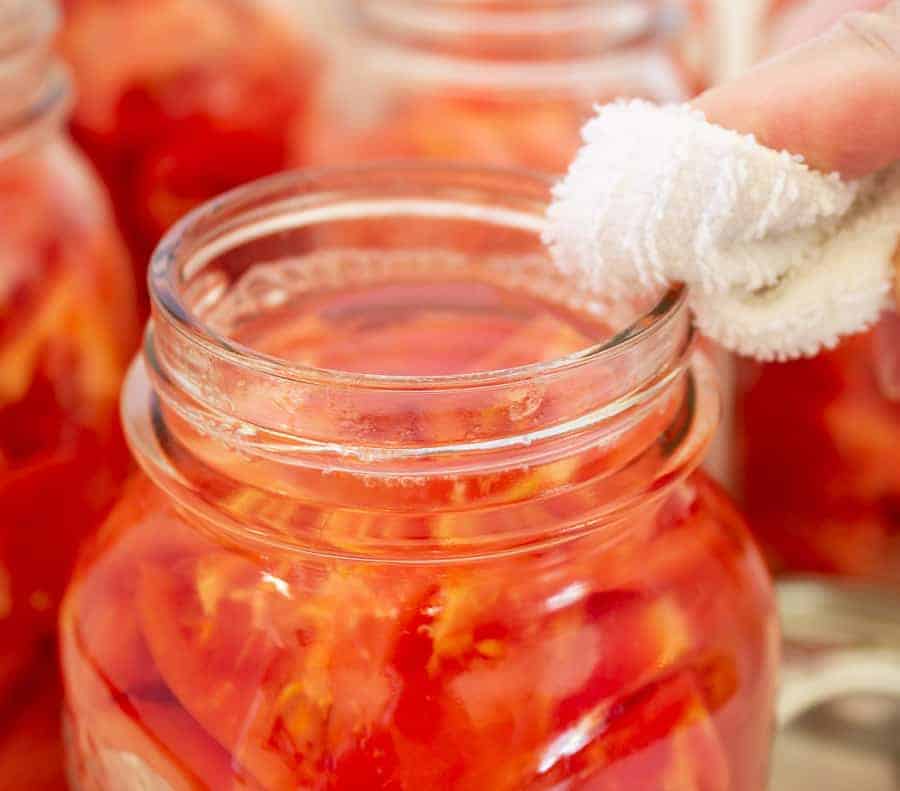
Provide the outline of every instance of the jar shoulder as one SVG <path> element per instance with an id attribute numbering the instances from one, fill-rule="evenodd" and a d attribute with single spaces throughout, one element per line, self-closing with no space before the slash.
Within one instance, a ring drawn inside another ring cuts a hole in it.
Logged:
<path id="1" fill-rule="evenodd" d="M 8 158 L 0 159 L 0 224 L 3 231 L 2 249 L 16 270 L 16 258 L 25 259 L 39 254 L 56 251 L 63 255 L 73 251 L 67 265 L 107 273 L 112 277 L 128 271 L 127 258 L 116 227 L 109 197 L 89 162 L 63 130 L 24 146 Z M 26 268 L 35 269 L 33 262 Z"/>
<path id="2" fill-rule="evenodd" d="M 229 566 L 234 558 L 255 571 L 256 578 L 282 575 L 296 584 L 298 593 L 316 589 L 329 574 L 347 585 L 348 602 L 353 600 L 354 574 L 367 584 L 382 580 L 417 579 L 426 587 L 451 581 L 477 588 L 518 589 L 523 602 L 551 598 L 574 580 L 596 589 L 640 592 L 655 596 L 682 595 L 698 609 L 717 598 L 733 609 L 739 599 L 750 618 L 772 611 L 772 586 L 744 519 L 727 493 L 701 470 L 673 488 L 661 505 L 634 514 L 622 536 L 612 541 L 590 533 L 566 543 L 539 551 L 441 563 L 409 557 L 327 556 L 298 549 L 285 549 L 232 539 L 182 509 L 144 474 L 136 474 L 122 495 L 83 566 L 83 576 L 101 575 L 113 567 L 124 569 L 128 575 L 146 564 L 176 562 L 191 570 L 208 562 Z M 329 510 L 309 507 L 303 512 L 314 516 L 327 529 Z M 357 511 L 361 529 L 374 517 Z M 252 491 L 257 507 L 266 508 L 257 490 Z M 252 496 L 248 491 L 231 497 Z"/>

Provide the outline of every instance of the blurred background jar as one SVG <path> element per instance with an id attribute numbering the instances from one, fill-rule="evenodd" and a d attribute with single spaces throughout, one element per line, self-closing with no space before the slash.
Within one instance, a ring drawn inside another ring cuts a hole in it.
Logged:
<path id="1" fill-rule="evenodd" d="M 774 571 L 808 571 L 867 577 L 897 583 L 900 579 L 900 406 L 896 371 L 884 370 L 885 365 L 895 366 L 900 320 L 891 313 L 873 331 L 847 339 L 837 348 L 809 360 L 766 364 L 741 361 L 738 373 L 737 404 L 739 468 L 743 499 L 753 527 L 767 549 Z"/>
<path id="2" fill-rule="evenodd" d="M 52 53 L 51 42 L 58 16 L 50 0 L 0 0 L 0 515 L 0 788 L 40 788 L 40 782 L 22 774 L 29 769 L 22 722 L 18 715 L 35 695 L 47 695 L 51 682 L 56 609 L 80 540 L 92 531 L 115 496 L 129 464 L 118 422 L 117 395 L 125 366 L 138 340 L 130 266 L 104 190 L 65 132 L 71 94 L 67 75 Z M 52 763 L 41 756 L 42 771 L 52 770 Z M 15 728 L 15 750 L 6 743 Z M 58 725 L 47 729 L 55 739 Z M 15 785 L 6 774 L 15 770 Z M 4 759 L 14 753 L 14 766 Z"/>
<path id="3" fill-rule="evenodd" d="M 474 161 L 497 165 L 516 165 L 549 172 L 562 172 L 579 144 L 579 130 L 591 114 L 593 105 L 622 97 L 640 97 L 664 101 L 684 100 L 699 90 L 705 78 L 687 33 L 689 16 L 682 3 L 653 0 L 582 0 L 523 2 L 519 0 L 439 0 L 427 4 L 406 0 L 356 0 L 348 5 L 347 25 L 322 80 L 311 135 L 297 146 L 296 160 L 327 164 L 400 157 Z"/>
<path id="4" fill-rule="evenodd" d="M 895 585 L 900 583 L 900 321 L 891 311 L 872 331 L 847 338 L 835 349 L 808 360 L 767 364 L 741 361 L 738 371 L 736 411 L 739 483 L 750 521 L 769 554 L 775 572 L 808 571 L 876 579 Z M 848 12 L 868 10 L 880 4 L 875 0 L 772 0 L 761 40 L 766 55 L 793 47 L 827 30 Z"/>
<path id="5" fill-rule="evenodd" d="M 286 168 L 289 138 L 301 135 L 316 67 L 310 37 L 305 35 L 297 0 L 62 0 L 66 19 L 60 43 L 74 74 L 79 99 L 71 122 L 74 135 L 96 165 L 112 193 L 119 221 L 134 257 L 141 295 L 150 253 L 164 231 L 185 212 L 206 199 L 252 179 Z"/>

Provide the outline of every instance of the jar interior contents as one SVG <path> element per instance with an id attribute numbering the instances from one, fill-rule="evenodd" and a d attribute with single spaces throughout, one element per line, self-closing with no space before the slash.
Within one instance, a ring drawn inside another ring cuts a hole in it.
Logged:
<path id="1" fill-rule="evenodd" d="M 208 257 L 184 276 L 185 301 L 210 334 L 231 350 L 303 375 L 337 377 L 312 399 L 289 389 L 256 389 L 243 380 L 204 368 L 203 393 L 227 389 L 229 410 L 252 409 L 256 426 L 299 420 L 305 436 L 345 437 L 358 447 L 345 455 L 323 446 L 289 466 L 265 457 L 278 436 L 211 423 L 197 431 L 165 395 L 153 406 L 160 452 L 195 482 L 187 511 L 145 478 L 136 481 L 111 518 L 70 591 L 62 624 L 74 770 L 84 789 L 103 789 L 139 777 L 147 788 L 376 789 L 641 789 L 645 791 L 759 791 L 765 784 L 777 644 L 768 579 L 740 518 L 719 489 L 701 474 L 661 484 L 660 494 L 642 500 L 648 481 L 694 423 L 677 385 L 601 441 L 577 433 L 549 444 L 538 432 L 579 416 L 579 387 L 556 388 L 540 371 L 568 369 L 592 347 L 631 333 L 656 302 L 618 307 L 572 290 L 554 272 L 534 233 L 469 222 L 402 217 L 373 229 L 349 222 L 267 237 Z M 590 382 L 590 392 L 620 386 L 631 370 L 609 365 Z M 230 539 L 195 516 L 209 507 L 241 528 Z M 252 459 L 221 441 L 224 436 L 252 438 L 261 452 Z M 465 443 L 487 440 L 488 461 L 466 464 Z M 342 386 L 373 385 L 363 401 L 342 398 Z M 503 384 L 517 366 L 534 366 L 518 388 Z M 617 500 L 625 511 L 610 523 L 600 516 Z M 447 377 L 472 378 L 464 398 Z M 285 258 L 281 250 L 321 248 Z M 176 354 L 160 340 L 160 359 Z"/>
<path id="2" fill-rule="evenodd" d="M 396 256 L 396 265 L 385 280 L 385 260 L 373 262 L 372 254 L 348 252 L 339 265 L 331 255 L 323 263 L 329 268 L 331 282 L 341 267 L 346 284 L 300 294 L 281 309 L 262 312 L 252 311 L 229 327 L 229 337 L 256 351 L 290 362 L 353 373 L 406 376 L 446 376 L 518 367 L 577 353 L 610 336 L 604 320 L 505 285 L 498 271 L 496 280 L 485 279 L 486 268 L 471 267 L 448 255 L 443 268 L 440 253 L 416 253 Z M 255 289 L 266 276 L 281 284 L 298 268 L 315 269 L 318 263 L 310 259 L 271 265 L 264 276 L 257 268 L 250 275 Z M 273 299 L 272 292 L 256 294 L 263 301 Z M 515 269 L 516 262 L 505 261 L 506 266 Z"/>
<path id="3" fill-rule="evenodd" d="M 583 543 L 551 554 L 543 563 L 521 558 L 479 567 L 458 566 L 442 574 L 422 567 L 385 569 L 338 562 L 319 569 L 282 555 L 258 556 L 203 541 L 144 485 L 134 490 L 107 527 L 105 555 L 74 590 L 64 624 L 69 697 L 83 788 L 100 789 L 137 776 L 184 787 L 201 780 L 215 788 L 238 782 L 258 788 L 543 789 L 565 781 L 577 788 L 755 791 L 764 786 L 771 733 L 767 706 L 773 687 L 772 638 L 758 624 L 768 585 L 736 515 L 715 486 L 700 478 L 680 488 L 642 529 L 648 543 L 604 551 Z M 346 514 L 320 515 L 324 525 Z"/>

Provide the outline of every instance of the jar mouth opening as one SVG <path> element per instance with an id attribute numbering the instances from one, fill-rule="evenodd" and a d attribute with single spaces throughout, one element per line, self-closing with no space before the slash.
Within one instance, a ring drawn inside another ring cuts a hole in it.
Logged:
<path id="1" fill-rule="evenodd" d="M 206 353 L 247 371 L 287 381 L 344 388 L 401 391 L 452 390 L 506 385 L 551 376 L 584 366 L 610 363 L 654 337 L 662 335 L 687 312 L 685 289 L 679 285 L 641 297 L 645 302 L 601 340 L 569 353 L 521 365 L 449 374 L 372 373 L 342 370 L 294 361 L 268 353 L 235 339 L 209 319 L 209 308 L 223 296 L 223 285 L 203 283 L 211 265 L 229 255 L 249 254 L 255 243 L 275 244 L 299 229 L 310 232 L 336 222 L 358 219 L 376 222 L 409 218 L 470 220 L 491 230 L 511 229 L 533 237 L 539 243 L 553 181 L 549 176 L 526 171 L 414 162 L 391 162 L 358 167 L 300 171 L 273 176 L 229 192 L 188 214 L 163 238 L 152 259 L 149 278 L 156 322 L 171 327 Z"/>

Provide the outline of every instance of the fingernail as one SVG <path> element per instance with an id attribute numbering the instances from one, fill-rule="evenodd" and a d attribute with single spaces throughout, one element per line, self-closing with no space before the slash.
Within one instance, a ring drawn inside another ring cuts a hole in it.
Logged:
<path id="1" fill-rule="evenodd" d="M 837 30 L 852 37 L 856 42 L 877 53 L 891 56 L 894 60 L 900 56 L 900 0 L 892 0 L 877 11 L 849 14 L 841 18 L 842 24 Z"/>

